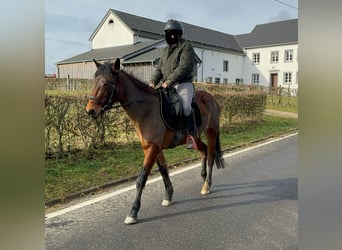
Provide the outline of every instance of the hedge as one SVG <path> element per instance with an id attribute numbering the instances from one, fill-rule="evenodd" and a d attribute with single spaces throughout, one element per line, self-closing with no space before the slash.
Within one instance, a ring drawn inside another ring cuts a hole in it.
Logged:
<path id="1" fill-rule="evenodd" d="M 137 140 L 134 128 L 128 117 L 124 112 L 122 108 L 113 109 L 105 113 L 103 117 L 100 121 L 95 121 L 88 116 L 85 109 L 88 99 L 87 95 L 67 92 L 56 94 L 50 94 L 48 90 L 45 96 L 45 111 L 46 115 L 45 134 L 45 149 L 46 157 L 60 157 L 69 152 L 75 150 L 87 150 L 101 146 L 110 143 L 132 142 Z M 218 102 L 221 108 L 220 125 L 227 126 L 233 122 L 242 122 L 260 120 L 266 105 L 266 92 L 254 90 L 250 91 L 225 90 L 215 89 L 205 89 L 210 92 Z M 202 90 L 205 87 L 201 86 Z"/>

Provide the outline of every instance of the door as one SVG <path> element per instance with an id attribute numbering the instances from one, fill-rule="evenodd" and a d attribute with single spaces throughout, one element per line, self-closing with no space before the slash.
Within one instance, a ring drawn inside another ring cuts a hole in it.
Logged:
<path id="1" fill-rule="evenodd" d="M 278 84 L 278 73 L 271 73 L 270 78 L 271 82 L 271 86 L 272 88 L 276 88 Z"/>

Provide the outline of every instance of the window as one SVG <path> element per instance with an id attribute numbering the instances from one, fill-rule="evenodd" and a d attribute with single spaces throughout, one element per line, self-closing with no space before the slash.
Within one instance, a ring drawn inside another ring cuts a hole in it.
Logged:
<path id="1" fill-rule="evenodd" d="M 229 62 L 225 60 L 223 62 L 223 70 L 224 72 L 228 72 L 229 70 Z"/>
<path id="2" fill-rule="evenodd" d="M 215 77 L 215 83 L 220 83 L 220 78 Z"/>
<path id="3" fill-rule="evenodd" d="M 292 73 L 290 72 L 285 72 L 284 75 L 284 84 L 291 84 L 292 82 Z"/>
<path id="4" fill-rule="evenodd" d="M 253 53 L 253 63 L 255 64 L 259 64 L 260 62 L 260 53 Z"/>
<path id="5" fill-rule="evenodd" d="M 285 50 L 285 62 L 292 62 L 293 60 L 293 50 Z"/>
<path id="6" fill-rule="evenodd" d="M 252 84 L 259 84 L 259 74 L 252 74 Z"/>
<path id="7" fill-rule="evenodd" d="M 212 83 L 212 77 L 207 77 L 206 82 L 208 83 Z"/>
<path id="8" fill-rule="evenodd" d="M 111 19 L 107 22 L 110 24 L 113 24 L 114 23 L 113 19 Z"/>
<path id="9" fill-rule="evenodd" d="M 227 78 L 223 78 L 223 83 L 226 84 L 228 83 L 228 79 Z"/>
<path id="10" fill-rule="evenodd" d="M 277 51 L 272 51 L 271 54 L 271 63 L 278 63 L 279 59 L 279 52 Z"/>

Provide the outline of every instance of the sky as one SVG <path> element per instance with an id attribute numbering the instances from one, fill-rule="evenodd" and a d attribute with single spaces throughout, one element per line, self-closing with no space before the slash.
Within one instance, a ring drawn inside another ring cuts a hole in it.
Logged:
<path id="1" fill-rule="evenodd" d="M 45 0 L 45 74 L 52 74 L 57 72 L 55 63 L 82 53 L 91 50 L 90 36 L 109 10 L 112 9 L 155 20 L 165 22 L 169 19 L 174 19 L 191 24 L 234 35 L 248 33 L 258 24 L 298 18 L 298 0 L 214 0 L 210 1 L 206 0 L 174 0 L 170 1 L 166 0 L 96 0 Z"/>

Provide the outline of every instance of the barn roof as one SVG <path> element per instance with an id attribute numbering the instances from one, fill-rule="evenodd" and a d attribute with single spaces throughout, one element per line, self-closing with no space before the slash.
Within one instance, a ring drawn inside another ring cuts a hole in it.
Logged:
<path id="1" fill-rule="evenodd" d="M 298 19 L 289 20 L 269 23 L 264 24 L 256 25 L 252 32 L 247 34 L 243 34 L 235 36 L 239 42 L 241 46 L 245 48 L 258 47 L 277 45 L 285 44 L 298 43 Z"/>
<path id="2" fill-rule="evenodd" d="M 123 64 L 137 63 L 150 62 L 158 62 L 162 54 L 162 52 L 164 48 L 160 47 L 156 47 L 149 50 L 144 53 L 140 53 L 140 54 L 136 56 L 134 55 L 131 56 L 129 55 L 125 57 L 125 62 L 124 60 Z M 195 54 L 195 57 L 196 63 L 202 63 L 201 59 L 199 58 L 197 54 Z"/>
<path id="3" fill-rule="evenodd" d="M 127 45 L 111 47 L 97 49 L 93 49 L 84 53 L 75 56 L 64 60 L 62 61 L 57 62 L 57 64 L 62 64 L 80 62 L 85 62 L 90 61 L 94 58 L 98 60 L 111 60 L 114 58 L 123 58 L 133 54 L 142 53 L 151 49 L 153 49 L 156 44 L 160 43 L 160 41 L 149 41 L 147 42 L 141 42 L 131 45 Z"/>
<path id="4" fill-rule="evenodd" d="M 163 48 L 154 48 L 150 50 L 136 56 L 131 56 L 133 57 L 127 56 L 123 64 L 134 63 L 138 63 L 149 62 L 153 61 L 153 62 L 161 57 Z"/>

